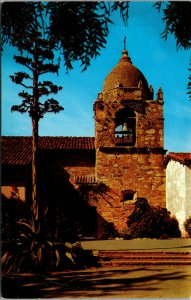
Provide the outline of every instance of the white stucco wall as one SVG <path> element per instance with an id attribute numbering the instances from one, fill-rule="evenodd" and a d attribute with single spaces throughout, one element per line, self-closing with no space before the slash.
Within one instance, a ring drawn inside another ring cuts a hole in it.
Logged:
<path id="1" fill-rule="evenodd" d="M 167 208 L 171 213 L 171 215 L 175 215 L 179 223 L 180 230 L 183 232 L 184 231 L 184 227 L 183 225 L 186 218 L 186 210 L 185 208 L 187 204 L 186 203 L 188 202 L 186 198 L 187 192 L 186 194 L 186 167 L 178 162 L 171 160 L 170 160 L 167 166 L 166 171 L 166 204 Z M 190 180 L 188 179 L 187 179 L 188 182 Z"/>
<path id="2" fill-rule="evenodd" d="M 191 217 L 191 166 L 186 166 L 186 179 L 185 184 L 186 188 L 185 205 L 185 213 L 187 219 L 190 215 Z"/>

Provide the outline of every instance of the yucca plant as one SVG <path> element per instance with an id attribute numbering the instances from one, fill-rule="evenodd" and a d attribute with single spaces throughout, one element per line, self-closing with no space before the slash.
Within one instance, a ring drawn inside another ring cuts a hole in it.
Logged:
<path id="1" fill-rule="evenodd" d="M 46 218 L 42 219 L 45 221 L 41 222 L 32 218 L 29 220 L 22 219 L 16 223 L 15 237 L 2 243 L 2 257 L 1 261 L 2 265 L 2 270 L 7 273 L 12 272 L 33 272 L 42 273 L 50 271 L 78 268 L 84 267 L 90 263 L 92 256 L 83 250 L 80 243 L 78 242 L 72 244 L 67 242 L 59 243 L 55 241 L 54 237 L 50 235 L 46 222 L 45 223 Z M 46 209 L 45 213 L 47 213 Z"/>

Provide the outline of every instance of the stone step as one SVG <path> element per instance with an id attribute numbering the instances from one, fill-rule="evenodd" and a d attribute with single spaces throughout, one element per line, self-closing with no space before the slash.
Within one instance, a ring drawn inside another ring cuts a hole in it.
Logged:
<path id="1" fill-rule="evenodd" d="M 136 258 L 143 257 L 149 258 L 156 257 L 161 257 L 165 258 L 172 257 L 186 257 L 191 258 L 191 252 L 140 252 L 120 251 L 107 251 L 99 250 L 96 254 L 100 256 L 98 257 L 102 257 L 119 258 L 123 258 L 138 257 Z"/>
<path id="2" fill-rule="evenodd" d="M 147 261 L 155 259 L 156 260 L 170 260 L 168 259 L 174 260 L 172 259 L 177 260 L 186 260 L 191 261 L 191 257 L 185 256 L 172 256 L 166 257 L 160 256 L 160 257 L 158 256 L 154 257 L 156 256 L 148 257 L 144 256 L 136 257 L 132 256 L 126 257 L 100 257 L 100 256 L 98 257 L 104 261 L 115 260 L 121 261 L 119 260 L 149 260 Z"/>
<path id="3" fill-rule="evenodd" d="M 113 267 L 129 265 L 191 265 L 191 260 L 186 261 L 184 260 L 123 260 L 117 261 L 111 260 L 109 261 L 100 261 L 100 265 L 102 266 L 109 267 L 109 266 Z"/>
<path id="4" fill-rule="evenodd" d="M 191 253 L 189 252 L 139 252 L 117 251 L 98 251 L 96 255 L 99 259 L 100 264 L 105 266 L 112 265 L 127 265 L 148 264 L 159 264 L 165 264 L 184 265 L 191 264 Z"/>

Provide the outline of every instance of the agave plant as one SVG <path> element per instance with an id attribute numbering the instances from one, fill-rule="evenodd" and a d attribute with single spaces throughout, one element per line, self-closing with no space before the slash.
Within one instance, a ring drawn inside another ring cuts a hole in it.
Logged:
<path id="1" fill-rule="evenodd" d="M 3 242 L 2 249 L 2 257 L 1 261 L 2 265 L 2 270 L 7 273 L 12 272 L 39 272 L 37 273 L 59 270 L 83 267 L 89 263 L 91 256 L 83 250 L 80 243 L 78 242 L 72 244 L 67 242 L 57 243 L 53 237 L 51 237 L 49 232 L 46 228 L 45 222 L 40 222 L 33 217 L 29 220 L 22 219 L 16 223 L 16 236 L 9 241 Z"/>

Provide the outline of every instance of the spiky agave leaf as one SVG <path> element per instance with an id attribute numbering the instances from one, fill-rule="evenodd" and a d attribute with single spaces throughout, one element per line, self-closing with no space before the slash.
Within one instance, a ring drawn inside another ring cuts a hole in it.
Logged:
<path id="1" fill-rule="evenodd" d="M 66 252 L 65 255 L 75 266 L 75 262 L 71 253 L 70 252 Z"/>
<path id="2" fill-rule="evenodd" d="M 56 267 L 58 267 L 61 259 L 60 254 L 58 249 L 55 249 L 56 263 Z"/>

